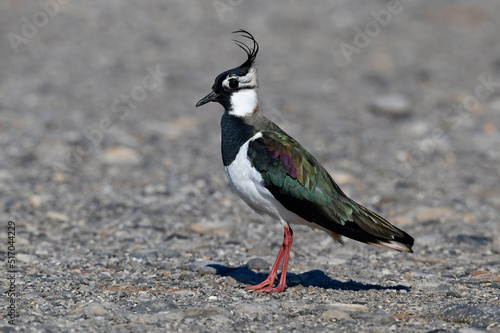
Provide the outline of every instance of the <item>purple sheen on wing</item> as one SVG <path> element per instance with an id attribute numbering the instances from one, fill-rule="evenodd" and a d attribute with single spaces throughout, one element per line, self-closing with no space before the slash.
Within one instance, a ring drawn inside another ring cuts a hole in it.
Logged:
<path id="1" fill-rule="evenodd" d="M 284 170 L 289 170 L 291 165 L 292 165 L 291 161 L 291 157 L 290 156 L 285 154 L 281 154 L 281 159 L 283 166 L 286 169 Z"/>

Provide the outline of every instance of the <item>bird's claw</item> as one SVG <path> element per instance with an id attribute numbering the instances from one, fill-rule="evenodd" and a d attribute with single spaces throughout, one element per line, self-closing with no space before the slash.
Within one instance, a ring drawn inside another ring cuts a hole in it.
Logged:
<path id="1" fill-rule="evenodd" d="M 277 277 L 272 278 L 268 278 L 261 283 L 256 285 L 251 286 L 247 286 L 245 289 L 249 290 L 253 290 L 256 293 L 260 293 L 264 292 L 269 293 L 278 293 L 283 291 L 287 288 L 286 284 L 279 284 L 275 287 L 273 287 L 274 283 L 274 282 Z"/>

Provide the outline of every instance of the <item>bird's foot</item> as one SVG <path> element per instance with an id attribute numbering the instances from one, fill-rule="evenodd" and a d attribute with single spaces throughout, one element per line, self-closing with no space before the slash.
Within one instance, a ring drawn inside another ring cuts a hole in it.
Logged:
<path id="1" fill-rule="evenodd" d="M 248 286 L 244 289 L 251 290 L 252 290 L 257 293 L 265 292 L 268 293 L 277 293 L 281 292 L 285 290 L 287 286 L 286 283 L 280 283 L 275 287 L 273 287 L 274 283 L 275 279 L 276 281 L 277 276 L 273 276 L 269 275 L 268 278 L 261 283 L 256 285 L 250 286 Z"/>
<path id="2" fill-rule="evenodd" d="M 256 293 L 265 292 L 270 294 L 274 293 L 278 293 L 283 292 L 286 288 L 287 287 L 285 283 L 285 285 L 282 285 L 278 284 L 277 286 L 273 288 L 274 287 L 270 286 L 256 290 L 255 291 Z"/>
<path id="3" fill-rule="evenodd" d="M 271 273 L 262 283 L 256 285 L 248 286 L 244 289 L 250 290 L 254 290 L 256 292 L 264 292 L 268 291 L 265 289 L 273 289 L 274 282 L 277 278 L 277 275 Z"/>

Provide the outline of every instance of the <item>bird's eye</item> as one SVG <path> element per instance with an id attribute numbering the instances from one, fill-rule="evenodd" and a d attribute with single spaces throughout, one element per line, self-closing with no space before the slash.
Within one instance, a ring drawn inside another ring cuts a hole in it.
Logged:
<path id="1" fill-rule="evenodd" d="M 239 83 L 237 79 L 233 78 L 231 79 L 229 79 L 229 86 L 231 89 L 235 89 L 237 88 Z"/>

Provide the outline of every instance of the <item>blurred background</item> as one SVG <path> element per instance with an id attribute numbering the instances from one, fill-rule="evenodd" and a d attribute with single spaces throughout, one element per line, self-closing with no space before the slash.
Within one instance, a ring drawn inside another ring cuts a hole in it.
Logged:
<path id="1" fill-rule="evenodd" d="M 43 182 L 52 177 L 85 187 L 85 179 L 162 184 L 172 189 L 197 179 L 223 179 L 219 153 L 218 104 L 196 110 L 193 105 L 209 91 L 216 75 L 241 63 L 245 56 L 231 41 L 231 31 L 242 27 L 254 34 L 261 46 L 259 57 L 260 100 L 263 112 L 298 139 L 333 171 L 356 183 L 361 178 L 373 189 L 370 196 L 383 192 L 390 195 L 397 184 L 412 187 L 436 200 L 443 200 L 443 188 L 466 184 L 467 192 L 452 192 L 460 202 L 480 193 L 478 182 L 494 191 L 498 181 L 499 137 L 497 117 L 500 109 L 500 64 L 497 22 L 494 18 L 495 0 L 473 5 L 467 2 L 436 1 L 424 4 L 407 1 L 286 1 L 269 4 L 261 2 L 225 1 L 186 3 L 179 1 L 113 2 L 5 1 L 1 3 L 0 80 L 2 190 L 12 197 L 18 188 L 36 193 L 37 177 Z M 46 193 L 42 202 L 57 201 L 55 193 Z M 14 210 L 24 216 L 26 210 Z"/>
<path id="2" fill-rule="evenodd" d="M 416 237 L 416 248 L 423 256 L 439 252 L 450 243 L 478 249 L 477 256 L 500 252 L 500 227 L 497 218 L 500 207 L 500 122 L 500 26 L 498 1 L 333 1 L 318 0 L 256 1 L 123 1 L 19 0 L 0 2 L 0 200 L 5 218 L 19 221 L 23 265 L 46 262 L 46 253 L 63 262 L 62 267 L 90 267 L 93 259 L 140 247 L 187 251 L 196 257 L 233 238 L 243 249 L 255 246 L 253 255 L 264 255 L 272 243 L 282 242 L 280 225 L 256 216 L 229 190 L 220 158 L 220 106 L 213 103 L 197 110 L 194 104 L 209 92 L 216 75 L 245 61 L 245 54 L 233 44 L 231 32 L 240 28 L 250 31 L 261 45 L 258 60 L 261 111 L 304 145 L 328 169 L 347 194 L 379 212 Z M 303 240 L 293 245 L 301 253 L 330 257 L 332 245 L 324 236 L 301 228 Z M 228 253 L 222 259 L 237 265 L 240 259 Z"/>
<path id="3" fill-rule="evenodd" d="M 115 2 L 5 1 L 0 4 L 0 70 L 1 182 L 6 213 L 33 222 L 44 218 L 47 209 L 58 211 L 88 195 L 125 195 L 128 190 L 142 188 L 175 194 L 198 181 L 211 184 L 216 190 L 226 186 L 219 154 L 219 106 L 214 104 L 198 110 L 193 105 L 209 91 L 217 74 L 242 63 L 246 55 L 231 42 L 231 32 L 242 27 L 253 33 L 262 47 L 258 59 L 261 110 L 312 151 L 341 182 L 347 184 L 346 191 L 373 203 L 405 201 L 414 205 L 459 207 L 489 220 L 498 210 L 498 167 L 500 137 L 497 118 L 500 112 L 500 45 L 497 32 L 499 23 L 494 19 L 495 1 L 472 5 L 467 2 L 414 3 L 410 1 L 286 1 L 269 4 L 261 2 L 223 1 L 184 3 L 180 1 Z M 92 208 L 69 212 L 76 219 L 95 213 Z M 164 209 L 169 214 L 184 214 L 176 204 Z"/>

